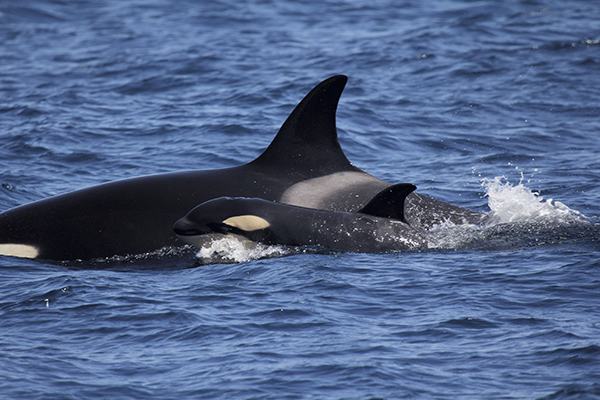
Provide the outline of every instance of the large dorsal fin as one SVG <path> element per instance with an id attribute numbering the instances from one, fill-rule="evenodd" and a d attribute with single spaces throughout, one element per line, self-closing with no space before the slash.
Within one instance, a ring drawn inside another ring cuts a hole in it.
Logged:
<path id="1" fill-rule="evenodd" d="M 359 171 L 348 161 L 339 144 L 336 127 L 336 111 L 339 99 L 347 81 L 347 76 L 339 75 L 325 80 L 312 89 L 296 107 L 283 124 L 275 138 L 262 155 L 251 163 L 257 166 L 264 165 L 302 172 L 306 175 L 320 175 L 343 171 Z"/>
<path id="2" fill-rule="evenodd" d="M 407 223 L 404 216 L 404 204 L 407 196 L 416 189 L 415 185 L 407 183 L 402 183 L 388 187 L 379 193 L 364 207 L 357 212 L 385 218 L 394 219 Z"/>

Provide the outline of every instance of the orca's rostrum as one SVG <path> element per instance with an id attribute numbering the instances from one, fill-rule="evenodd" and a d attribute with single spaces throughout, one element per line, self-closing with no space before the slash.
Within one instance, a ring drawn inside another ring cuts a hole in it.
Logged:
<path id="1" fill-rule="evenodd" d="M 0 255 L 57 260 L 82 260 L 147 253 L 164 247 L 181 245 L 173 231 L 173 224 L 194 207 L 209 200 L 221 197 L 251 197 L 292 205 L 329 211 L 354 212 L 361 209 L 378 193 L 391 184 L 364 172 L 350 163 L 339 145 L 336 127 L 336 109 L 347 78 L 341 75 L 332 77 L 320 83 L 302 100 L 289 116 L 268 148 L 256 159 L 244 165 L 223 169 L 187 171 L 139 177 L 107 183 L 20 206 L 0 214 Z M 478 222 L 481 214 L 412 192 L 407 198 L 405 215 L 408 222 L 427 227 L 438 221 L 449 219 L 457 223 Z"/>

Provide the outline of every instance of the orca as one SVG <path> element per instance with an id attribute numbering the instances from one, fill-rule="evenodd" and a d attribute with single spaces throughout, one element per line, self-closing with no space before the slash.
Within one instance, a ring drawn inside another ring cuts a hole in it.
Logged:
<path id="1" fill-rule="evenodd" d="M 317 246 L 331 250 L 354 252 L 380 252 L 421 249 L 427 247 L 427 240 L 424 232 L 411 227 L 404 218 L 404 199 L 417 188 L 411 184 L 399 184 L 385 189 L 374 197 L 366 206 L 355 212 L 326 211 L 277 203 L 257 198 L 237 198 L 223 197 L 207 201 L 194 208 L 184 217 L 175 223 L 174 232 L 185 242 L 199 248 L 207 245 L 213 240 L 225 237 L 232 237 L 268 245 L 305 246 Z"/>
<path id="2" fill-rule="evenodd" d="M 312 89 L 290 114 L 269 146 L 258 158 L 240 166 L 211 170 L 193 170 L 138 177 L 106 183 L 16 207 L 0 214 L 0 255 L 43 259 L 55 261 L 88 260 L 148 253 L 165 247 L 182 245 L 173 231 L 173 223 L 198 204 L 220 197 L 254 197 L 286 204 L 329 211 L 353 212 L 362 208 L 379 192 L 391 184 L 366 173 L 349 162 L 339 145 L 336 127 L 336 109 L 347 80 L 347 76 L 339 75 L 325 80 Z M 418 194 L 412 193 L 407 200 L 407 219 L 410 223 L 426 227 L 446 219 L 459 223 L 480 220 L 481 214 Z"/>

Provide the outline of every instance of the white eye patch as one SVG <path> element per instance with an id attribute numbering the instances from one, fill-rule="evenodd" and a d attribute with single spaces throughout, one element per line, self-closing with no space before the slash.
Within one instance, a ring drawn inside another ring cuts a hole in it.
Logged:
<path id="1" fill-rule="evenodd" d="M 254 215 L 242 215 L 240 216 L 231 217 L 223 221 L 223 223 L 233 227 L 235 227 L 245 231 L 252 231 L 266 228 L 270 226 L 269 222 L 262 218 Z"/>
<path id="2" fill-rule="evenodd" d="M 28 258 L 35 258 L 39 255 L 39 251 L 36 247 L 28 245 L 20 244 L 0 244 L 0 255 L 11 256 L 15 257 Z"/>

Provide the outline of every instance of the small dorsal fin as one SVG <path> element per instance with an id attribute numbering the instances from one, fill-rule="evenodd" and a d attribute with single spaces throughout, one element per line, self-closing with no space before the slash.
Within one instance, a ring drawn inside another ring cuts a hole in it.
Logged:
<path id="1" fill-rule="evenodd" d="M 402 183 L 388 187 L 379 193 L 364 207 L 357 212 L 374 216 L 398 220 L 407 223 L 404 217 L 404 204 L 407 196 L 416 189 L 415 185 L 408 183 Z"/>
<path id="2" fill-rule="evenodd" d="M 359 170 L 349 162 L 339 145 L 336 126 L 336 111 L 339 99 L 347 81 L 347 76 L 339 75 L 325 80 L 312 89 L 296 107 L 286 120 L 270 145 L 252 164 L 256 166 L 265 165 L 288 169 L 292 172 L 301 171 L 306 174 L 307 170 L 314 176 L 342 171 L 355 171 Z"/>

